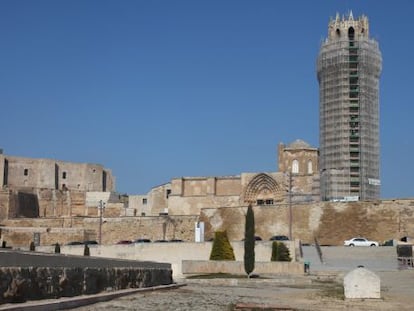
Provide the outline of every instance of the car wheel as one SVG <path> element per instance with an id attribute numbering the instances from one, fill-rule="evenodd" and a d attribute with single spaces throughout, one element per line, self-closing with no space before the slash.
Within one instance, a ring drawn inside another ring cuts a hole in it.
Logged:
<path id="1" fill-rule="evenodd" d="M 373 243 L 374 244 L 369 245 L 372 247 L 375 247 L 377 245 Z"/>
<path id="2" fill-rule="evenodd" d="M 351 247 L 352 247 L 356 246 L 353 244 L 348 245 Z"/>

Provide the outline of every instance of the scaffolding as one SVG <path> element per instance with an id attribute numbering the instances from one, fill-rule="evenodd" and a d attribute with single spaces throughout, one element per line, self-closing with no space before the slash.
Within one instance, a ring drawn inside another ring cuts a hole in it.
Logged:
<path id="1" fill-rule="evenodd" d="M 321 47 L 317 63 L 317 73 L 320 89 L 320 180 L 321 196 L 322 200 L 340 200 L 348 198 L 356 198 L 360 200 L 380 199 L 379 163 L 379 79 L 382 67 L 382 59 L 378 44 L 375 40 L 369 38 L 368 31 L 368 19 L 364 16 L 354 21 L 352 14 L 346 19 L 340 20 L 338 14 L 336 19 L 331 21 L 328 28 L 328 37 Z"/>

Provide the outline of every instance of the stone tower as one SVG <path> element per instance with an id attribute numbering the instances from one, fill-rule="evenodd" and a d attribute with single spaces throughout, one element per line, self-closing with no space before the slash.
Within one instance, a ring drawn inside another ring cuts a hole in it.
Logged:
<path id="1" fill-rule="evenodd" d="M 322 200 L 364 200 L 379 199 L 380 195 L 379 96 L 379 79 L 382 67 L 382 58 L 377 42 L 369 37 L 369 27 L 368 18 L 364 16 L 354 19 L 352 12 L 346 17 L 340 18 L 338 14 L 329 22 L 328 31 L 328 38 L 322 43 L 317 62 L 317 77 L 319 82 L 320 144 L 320 187 Z"/>

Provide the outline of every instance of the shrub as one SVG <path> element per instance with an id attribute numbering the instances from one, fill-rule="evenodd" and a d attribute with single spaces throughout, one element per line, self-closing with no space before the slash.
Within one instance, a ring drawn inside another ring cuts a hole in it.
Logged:
<path id="1" fill-rule="evenodd" d="M 55 251 L 53 252 L 57 253 L 60 253 L 60 245 L 61 244 L 57 243 L 55 245 Z"/>
<path id="2" fill-rule="evenodd" d="M 211 252 L 210 256 L 210 260 L 235 260 L 234 252 L 232 247 L 228 239 L 226 231 L 219 231 L 215 232 L 215 238 L 214 238 Z"/>
<path id="3" fill-rule="evenodd" d="M 90 250 L 88 246 L 88 245 L 85 244 L 84 249 L 84 256 L 90 256 Z"/>
<path id="4" fill-rule="evenodd" d="M 255 263 L 255 223 L 253 210 L 251 205 L 249 205 L 247 210 L 245 224 L 245 229 L 244 252 L 244 266 L 246 274 L 250 277 L 250 274 L 253 272 Z"/>
<path id="5" fill-rule="evenodd" d="M 290 252 L 287 246 L 282 242 L 280 242 L 274 241 L 272 244 L 272 250 L 271 261 L 291 261 Z"/>

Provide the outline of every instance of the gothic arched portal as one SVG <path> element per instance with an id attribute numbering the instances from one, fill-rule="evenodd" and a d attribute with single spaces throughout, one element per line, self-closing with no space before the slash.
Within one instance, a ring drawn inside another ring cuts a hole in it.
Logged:
<path id="1" fill-rule="evenodd" d="M 243 195 L 243 199 L 244 203 L 262 205 L 271 205 L 275 203 L 283 200 L 284 196 L 284 188 L 274 179 L 270 176 L 264 173 L 260 173 L 253 178 L 249 183 L 245 189 Z"/>

